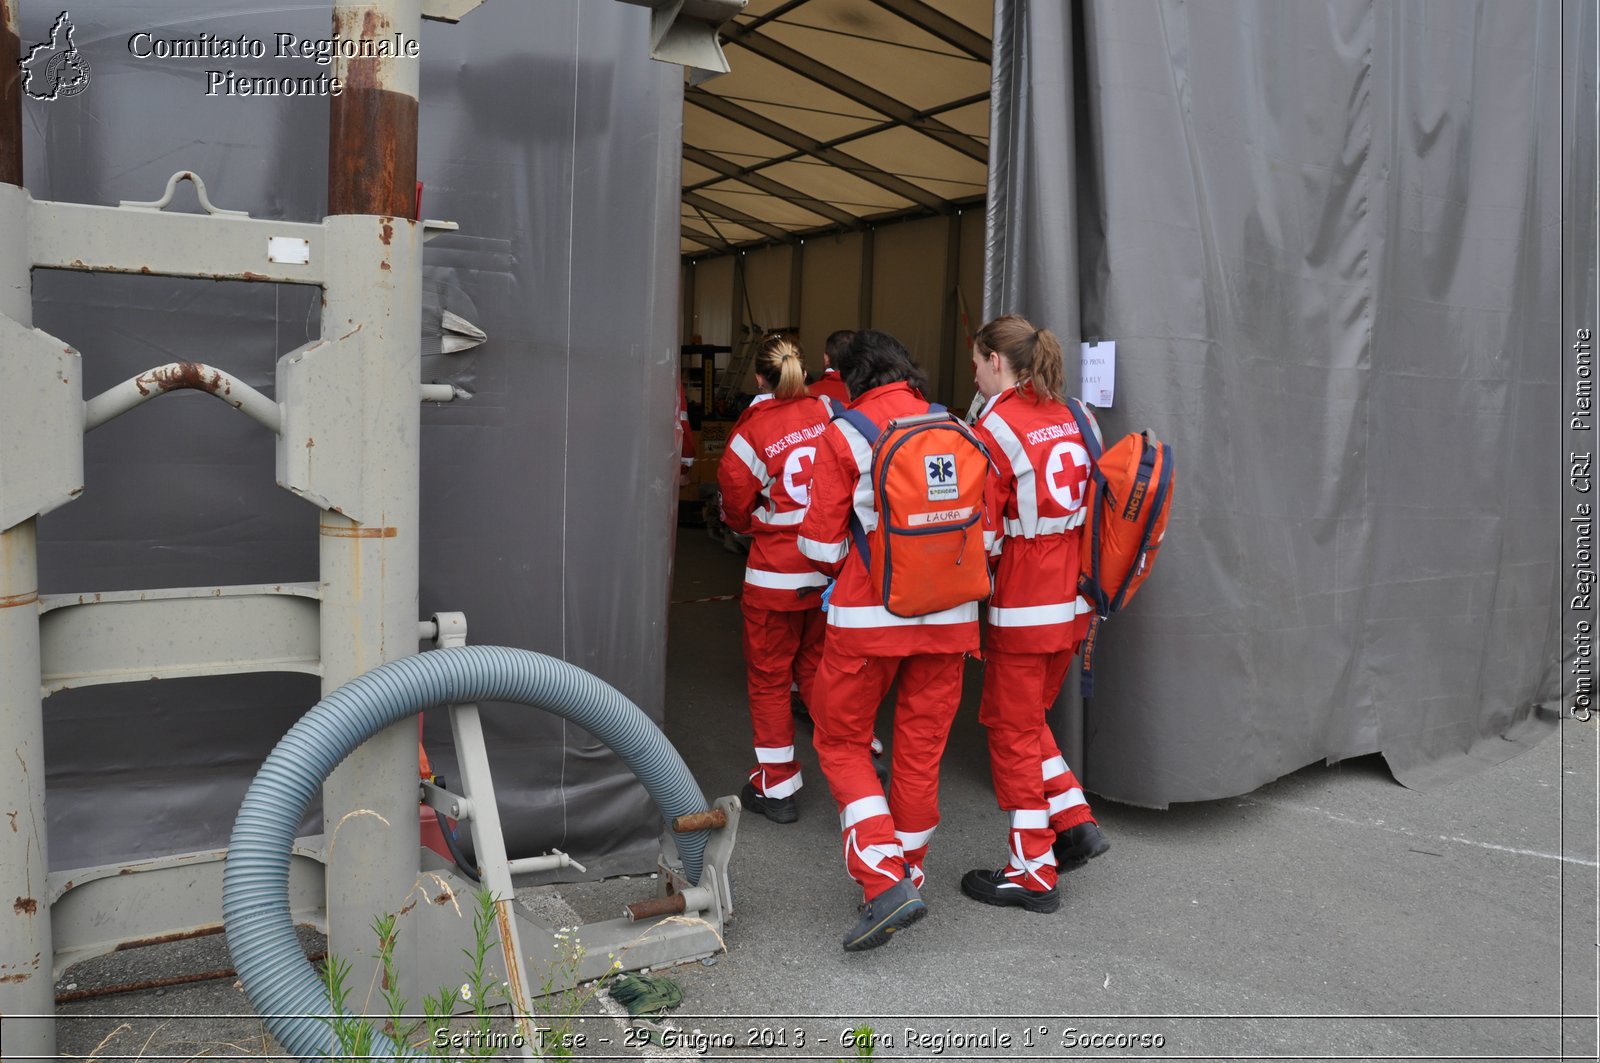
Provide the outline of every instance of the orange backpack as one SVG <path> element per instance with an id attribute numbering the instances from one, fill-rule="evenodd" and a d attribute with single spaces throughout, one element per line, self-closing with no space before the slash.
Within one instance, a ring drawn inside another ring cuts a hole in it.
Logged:
<path id="1" fill-rule="evenodd" d="M 915 618 L 986 598 L 992 589 L 983 536 L 984 497 L 990 463 L 988 451 L 964 423 L 936 404 L 927 413 L 891 421 L 881 430 L 860 411 L 845 409 L 834 416 L 853 426 L 873 448 L 870 475 L 878 518 L 878 528 L 868 534 L 852 512 L 851 527 L 857 549 L 870 572 L 879 576 L 885 609 L 897 616 Z"/>
<path id="2" fill-rule="evenodd" d="M 1127 434 L 1110 447 L 1102 449 L 1094 419 L 1079 398 L 1069 397 L 1066 401 L 1092 459 L 1086 521 L 1081 540 L 1081 571 L 1078 588 L 1096 611 L 1084 641 L 1081 672 L 1083 697 L 1091 696 L 1093 649 L 1100 622 L 1123 608 L 1148 577 L 1163 541 L 1173 492 L 1174 461 L 1171 448 L 1147 431 Z"/>

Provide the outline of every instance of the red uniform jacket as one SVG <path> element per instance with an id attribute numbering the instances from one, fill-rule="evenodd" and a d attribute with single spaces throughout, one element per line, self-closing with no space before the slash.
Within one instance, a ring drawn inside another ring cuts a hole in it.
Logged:
<path id="1" fill-rule="evenodd" d="M 681 380 L 678 384 L 677 403 L 677 429 L 680 439 L 680 455 L 681 465 L 686 468 L 693 465 L 696 459 L 696 445 L 688 415 L 684 391 Z"/>
<path id="2" fill-rule="evenodd" d="M 1018 653 L 1051 653 L 1072 648 L 1085 635 L 1093 608 L 1077 591 L 1090 458 L 1067 406 L 1050 399 L 1036 404 L 1031 387 L 1008 389 L 986 403 L 974 429 L 989 450 L 999 475 L 992 476 L 991 511 L 1001 519 L 992 552 L 1000 556 L 988 612 L 987 649 Z"/>
<path id="3" fill-rule="evenodd" d="M 717 469 L 722 496 L 722 520 L 735 532 L 752 535 L 742 600 L 753 607 L 775 610 L 819 609 L 820 593 L 827 581 L 796 549 L 796 534 L 807 511 L 815 457 L 831 413 L 824 400 L 800 397 L 786 400 L 768 399 L 751 404 L 734 425 Z"/>
<path id="4" fill-rule="evenodd" d="M 825 397 L 842 407 L 850 402 L 849 392 L 836 370 L 827 367 L 823 372 L 820 378 L 809 387 L 809 392 L 812 396 Z"/>
<path id="5" fill-rule="evenodd" d="M 895 616 L 884 609 L 879 581 L 873 579 L 851 536 L 850 519 L 852 511 L 869 533 L 878 525 L 870 476 L 871 448 L 864 438 L 846 422 L 834 421 L 820 441 L 812 483 L 811 506 L 800 529 L 799 550 L 821 571 L 838 578 L 827 613 L 828 651 L 861 656 L 906 656 L 916 654 L 968 652 L 978 649 L 978 603 L 972 603 L 913 619 Z M 926 412 L 930 404 L 904 382 L 872 388 L 850 405 L 880 427 L 892 419 Z"/>

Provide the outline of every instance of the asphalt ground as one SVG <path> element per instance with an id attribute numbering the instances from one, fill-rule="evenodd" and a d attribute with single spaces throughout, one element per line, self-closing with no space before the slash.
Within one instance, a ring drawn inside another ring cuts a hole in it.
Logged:
<path id="1" fill-rule="evenodd" d="M 839 947 L 860 896 L 843 871 L 835 811 L 803 728 L 797 739 L 805 777 L 799 823 L 781 826 L 747 813 L 741 820 L 733 865 L 736 911 L 716 962 L 671 968 L 685 993 L 661 1045 L 638 1046 L 614 1003 L 594 997 L 569 1027 L 586 1040 L 577 1058 L 858 1058 L 848 1032 L 868 1026 L 875 1059 L 1596 1059 L 1596 724 L 1567 720 L 1533 750 L 1439 789 L 1415 792 L 1395 783 L 1378 756 L 1307 767 L 1245 796 L 1155 811 L 1095 802 L 1111 852 L 1063 878 L 1063 907 L 1051 916 L 977 905 L 958 892 L 963 871 L 1004 862 L 1006 819 L 993 802 L 983 732 L 974 719 L 978 672 L 973 668 L 942 772 L 942 821 L 929 858 L 928 917 L 874 952 L 847 954 Z M 718 599 L 737 590 L 743 562 L 696 529 L 681 528 L 669 654 L 667 731 L 709 796 L 737 792 L 752 757 L 744 707 L 738 602 Z M 73 1057 L 169 1059 L 273 1055 L 274 1047 L 231 978 L 61 1004 L 57 1024 L 60 1052 Z M 104 957 L 69 970 L 58 991 L 215 971 L 229 965 L 220 937 Z M 519 891 L 553 925 L 607 918 L 647 888 L 635 878 Z"/>

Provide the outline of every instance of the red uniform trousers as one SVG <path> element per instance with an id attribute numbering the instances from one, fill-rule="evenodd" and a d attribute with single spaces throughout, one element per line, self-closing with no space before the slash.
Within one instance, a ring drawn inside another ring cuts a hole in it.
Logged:
<path id="1" fill-rule="evenodd" d="M 979 719 L 988 731 L 992 775 L 999 807 L 1011 813 L 1007 875 L 1031 890 L 1046 890 L 1056 885 L 1057 867 L 1052 847 L 1057 834 L 1093 818 L 1078 781 L 1067 766 L 1045 718 L 1060 690 L 1077 648 L 1050 653 L 987 652 Z"/>
<path id="2" fill-rule="evenodd" d="M 908 876 L 920 889 L 929 841 L 938 821 L 939 766 L 962 692 L 963 653 L 918 654 L 901 657 L 846 656 L 826 651 L 818 671 L 812 712 L 815 723 L 814 746 L 839 811 L 845 861 L 849 874 L 862 886 L 867 902 Z M 873 767 L 871 746 L 878 707 L 891 684 L 897 681 L 890 791 L 887 799 Z"/>
<path id="3" fill-rule="evenodd" d="M 748 777 L 760 795 L 772 798 L 790 797 L 804 784 L 794 749 L 794 722 L 791 707 L 791 683 L 798 683 L 802 699 L 810 706 L 824 639 L 825 615 L 817 608 L 784 611 L 763 609 L 742 603 L 744 617 L 743 642 L 751 720 L 757 764 Z"/>

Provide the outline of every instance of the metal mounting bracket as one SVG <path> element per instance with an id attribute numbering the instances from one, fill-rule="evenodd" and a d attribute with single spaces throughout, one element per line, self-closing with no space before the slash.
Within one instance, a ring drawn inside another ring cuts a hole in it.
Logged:
<path id="1" fill-rule="evenodd" d="M 248 212 L 218 208 L 210 202 L 203 180 L 192 171 L 183 170 L 175 173 L 168 179 L 163 196 L 159 200 L 149 201 L 120 201 L 119 206 L 126 209 L 161 210 L 171 203 L 177 185 L 182 179 L 194 183 L 200 207 L 208 214 L 249 218 Z"/>

